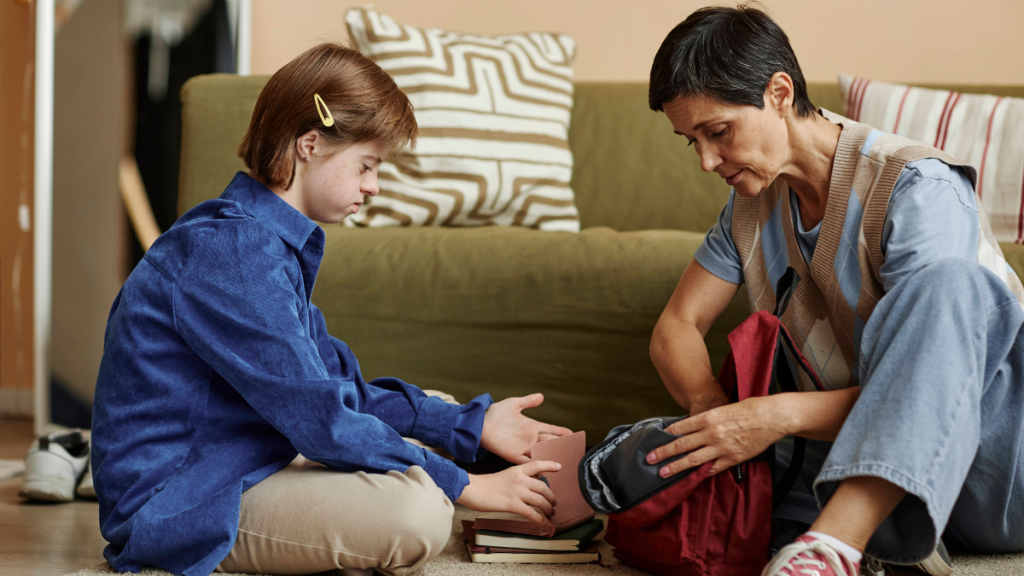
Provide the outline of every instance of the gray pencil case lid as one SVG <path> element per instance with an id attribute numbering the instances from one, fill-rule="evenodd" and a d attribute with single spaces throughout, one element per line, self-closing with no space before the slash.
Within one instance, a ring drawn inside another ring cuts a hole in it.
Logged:
<path id="1" fill-rule="evenodd" d="M 693 468 L 668 478 L 662 478 L 658 471 L 665 465 L 687 455 L 681 454 L 657 464 L 647 464 L 646 457 L 649 452 L 677 438 L 677 436 L 665 431 L 673 422 L 681 421 L 684 417 L 654 417 L 629 425 L 624 425 L 613 428 L 602 442 L 588 451 L 581 461 L 578 475 L 581 491 L 587 501 L 595 510 L 606 513 L 614 513 L 629 509 L 692 473 Z"/>

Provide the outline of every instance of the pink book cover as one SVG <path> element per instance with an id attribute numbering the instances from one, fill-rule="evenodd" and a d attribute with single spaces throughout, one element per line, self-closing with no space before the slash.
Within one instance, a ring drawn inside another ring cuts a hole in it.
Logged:
<path id="1" fill-rule="evenodd" d="M 491 515 L 488 517 L 477 517 L 472 524 L 475 530 L 490 530 L 535 536 L 549 537 L 554 536 L 556 530 L 555 526 L 550 526 L 536 523 L 524 517 L 514 514 Z"/>
<path id="2" fill-rule="evenodd" d="M 531 459 L 553 461 L 563 464 L 561 470 L 541 475 L 548 483 L 555 496 L 556 502 L 554 513 L 549 519 L 552 526 L 538 524 L 520 516 L 509 515 L 519 520 L 504 518 L 476 518 L 473 525 L 477 530 L 493 530 L 549 537 L 559 532 L 576 526 L 593 518 L 595 513 L 586 502 L 580 492 L 578 481 L 578 465 L 586 450 L 585 431 L 580 431 L 573 434 L 556 438 L 535 444 L 531 451 Z"/>

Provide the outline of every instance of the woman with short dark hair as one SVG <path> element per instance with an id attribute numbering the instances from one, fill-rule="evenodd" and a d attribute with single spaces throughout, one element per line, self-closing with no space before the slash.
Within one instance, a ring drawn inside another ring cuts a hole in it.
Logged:
<path id="1" fill-rule="evenodd" d="M 685 452 L 690 454 L 663 467 L 665 477 L 710 461 L 715 473 L 752 458 L 789 435 L 810 439 L 801 482 L 776 513 L 777 535 L 789 526 L 804 532 L 765 568 L 764 575 L 800 574 L 812 567 L 822 574 L 857 575 L 863 551 L 879 561 L 918 565 L 936 576 L 951 571 L 942 541 L 977 552 L 1018 552 L 1024 549 L 1024 382 L 1024 287 L 1004 260 L 975 194 L 976 170 L 932 147 L 878 131 L 811 105 L 798 62 L 784 32 L 761 10 L 745 7 L 699 9 L 668 34 L 652 65 L 649 107 L 665 112 L 676 133 L 686 138 L 700 157 L 702 170 L 716 172 L 733 188 L 728 202 L 683 275 L 653 333 L 650 355 L 671 394 L 691 415 L 669 429 L 681 437 L 650 453 L 653 464 Z M 703 337 L 743 283 L 754 311 L 774 309 L 776 284 L 789 266 L 802 278 L 782 320 L 827 389 L 819 393 L 806 381 L 800 392 L 728 403 L 711 370 Z M 788 444 L 778 444 L 779 457 L 787 460 Z"/>

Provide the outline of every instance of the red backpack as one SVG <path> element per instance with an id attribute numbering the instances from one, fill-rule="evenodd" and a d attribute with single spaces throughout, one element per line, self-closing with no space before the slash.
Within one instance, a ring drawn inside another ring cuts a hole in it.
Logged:
<path id="1" fill-rule="evenodd" d="M 661 576 L 757 576 L 768 561 L 773 511 L 793 486 L 802 465 L 806 441 L 796 437 L 790 466 L 773 488 L 774 449 L 719 474 L 708 477 L 712 462 L 665 479 L 657 474 L 664 462 L 652 466 L 643 459 L 649 451 L 676 437 L 663 430 L 678 418 L 652 418 L 636 424 L 616 427 L 602 443 L 589 450 L 580 463 L 579 475 L 581 491 L 592 507 L 610 516 L 606 540 L 615 547 L 615 557 L 628 564 Z M 782 315 L 799 279 L 791 267 L 781 281 L 775 315 L 760 310 L 728 335 L 731 351 L 718 377 L 724 391 L 734 402 L 769 394 L 774 378 L 783 391 L 796 391 L 796 369 L 803 370 L 819 390 L 823 389 L 813 370 L 800 353 L 778 316 Z"/>

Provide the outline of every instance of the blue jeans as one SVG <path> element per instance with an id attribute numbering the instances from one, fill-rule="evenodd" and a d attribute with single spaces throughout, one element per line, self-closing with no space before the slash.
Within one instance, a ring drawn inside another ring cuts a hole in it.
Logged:
<path id="1" fill-rule="evenodd" d="M 870 539 L 866 553 L 882 561 L 913 564 L 931 554 L 941 534 L 948 545 L 982 553 L 1021 552 L 1024 548 L 1024 309 L 1002 281 L 977 263 L 951 258 L 926 266 L 886 294 L 875 308 L 863 332 L 861 358 L 862 392 L 834 443 L 813 486 L 820 506 L 824 506 L 843 479 L 861 476 L 880 477 L 908 491 L 906 496 Z"/>

